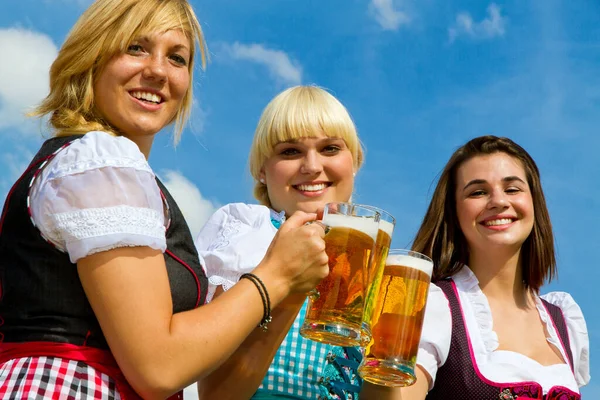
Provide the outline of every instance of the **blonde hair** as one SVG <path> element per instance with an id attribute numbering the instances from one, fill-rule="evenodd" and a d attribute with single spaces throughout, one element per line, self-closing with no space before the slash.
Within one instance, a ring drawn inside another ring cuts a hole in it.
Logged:
<path id="1" fill-rule="evenodd" d="M 355 126 L 346 108 L 332 95 L 323 89 L 316 86 L 294 86 L 280 93 L 266 106 L 257 125 L 249 157 L 249 166 L 251 175 L 255 179 L 254 196 L 261 204 L 271 207 L 266 185 L 260 181 L 261 171 L 267 159 L 273 155 L 274 148 L 278 143 L 301 138 L 316 137 L 322 133 L 329 137 L 340 138 L 344 140 L 353 157 L 353 162 L 355 170 L 359 169 L 363 162 L 364 154 Z"/>
<path id="2" fill-rule="evenodd" d="M 192 78 L 194 53 L 199 49 L 203 68 L 205 66 L 207 50 L 202 31 L 199 23 L 192 8 L 186 0 L 96 0 L 81 16 L 69 34 L 50 70 L 50 93 L 30 115 L 39 116 L 50 114 L 49 122 L 55 130 L 55 136 L 63 136 L 73 134 L 83 134 L 92 130 L 102 130 L 117 135 L 116 129 L 100 116 L 94 105 L 94 81 L 110 59 L 119 53 L 123 53 L 135 38 L 144 35 L 176 29 L 183 31 L 190 40 L 190 61 L 188 65 L 191 83 Z M 179 140 L 181 133 L 190 113 L 193 99 L 192 88 L 190 84 L 181 106 L 171 122 L 175 122 L 174 138 L 175 144 Z"/>

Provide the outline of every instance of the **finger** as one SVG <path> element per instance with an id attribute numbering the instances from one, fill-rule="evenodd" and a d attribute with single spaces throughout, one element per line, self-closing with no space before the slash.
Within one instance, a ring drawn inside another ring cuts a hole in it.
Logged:
<path id="1" fill-rule="evenodd" d="M 324 237 L 327 232 L 328 234 L 328 232 L 330 228 L 321 221 L 317 220 L 313 220 L 315 221 L 310 221 L 305 224 L 306 225 L 318 226 L 322 229 L 320 229 L 316 232 L 318 233 L 320 237 Z"/>
<path id="2" fill-rule="evenodd" d="M 280 229 L 285 227 L 288 229 L 302 226 L 308 222 L 315 221 L 317 216 L 316 213 L 305 213 L 301 211 L 296 211 L 292 216 L 287 219 Z"/>
<path id="3" fill-rule="evenodd" d="M 320 207 L 319 209 L 318 207 L 317 214 L 317 218 L 318 220 L 322 220 L 323 218 L 324 211 L 324 207 Z"/>

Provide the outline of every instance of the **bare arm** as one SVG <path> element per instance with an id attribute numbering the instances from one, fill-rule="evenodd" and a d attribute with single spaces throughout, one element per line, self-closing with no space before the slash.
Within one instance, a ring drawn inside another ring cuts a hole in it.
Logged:
<path id="1" fill-rule="evenodd" d="M 211 372 L 227 359 L 256 327 L 263 314 L 263 306 L 260 294 L 252 282 L 243 280 L 209 304 L 194 310 L 173 314 L 170 289 L 163 256 L 160 252 L 143 247 L 116 249 L 88 256 L 78 262 L 78 272 L 88 298 L 116 360 L 130 384 L 143 398 L 164 398 Z M 253 272 L 265 283 L 273 305 L 277 305 L 291 293 L 305 293 L 317 284 L 328 272 L 327 257 L 324 251 L 323 229 L 317 225 L 303 226 L 305 221 L 315 219 L 314 215 L 299 213 L 293 216 L 282 226 L 262 262 Z"/>
<path id="2" fill-rule="evenodd" d="M 281 343 L 287 334 L 303 303 L 306 298 L 304 294 L 290 295 L 272 312 L 273 320 L 269 325 L 268 331 L 264 332 L 259 328 L 255 329 L 229 359 L 216 370 L 198 383 L 199 399 L 244 400 L 251 398 L 260 385 Z M 235 391 L 231 390 L 232 385 L 236 387 Z"/>
<path id="3" fill-rule="evenodd" d="M 371 384 L 365 381 L 360 394 L 360 400 L 424 400 L 428 392 L 429 380 L 429 375 L 419 366 L 415 369 L 417 380 L 412 386 L 401 388 L 392 388 Z"/>

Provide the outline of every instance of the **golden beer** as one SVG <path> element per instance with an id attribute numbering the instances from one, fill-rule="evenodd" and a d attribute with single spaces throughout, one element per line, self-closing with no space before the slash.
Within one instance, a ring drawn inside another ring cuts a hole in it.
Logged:
<path id="1" fill-rule="evenodd" d="M 390 386 L 404 386 L 411 385 L 416 380 L 414 371 L 426 305 L 428 291 L 433 265 L 432 261 L 417 253 L 406 251 L 390 251 L 382 277 L 378 296 L 371 316 L 372 338 L 365 350 L 365 356 L 359 368 L 359 374 L 366 380 L 373 383 Z"/>
<path id="2" fill-rule="evenodd" d="M 367 345 L 371 337 L 371 330 L 370 323 L 372 316 L 373 309 L 379 290 L 383 273 L 391 243 L 394 226 L 393 218 L 390 214 L 390 221 L 381 219 L 379 223 L 379 229 L 377 237 L 371 266 L 366 269 L 365 274 L 367 276 L 365 288 L 364 288 L 366 295 L 362 329 L 363 329 L 364 344 Z"/>
<path id="3" fill-rule="evenodd" d="M 344 346 L 355 346 L 361 344 L 361 327 L 364 304 L 364 288 L 370 260 L 378 230 L 378 221 L 374 218 L 335 214 L 326 214 L 323 219 L 323 223 L 330 229 L 325 236 L 326 250 L 329 260 L 329 275 L 316 288 L 318 295 L 310 298 L 305 319 L 300 331 L 301 335 L 307 338 L 321 342 Z"/>

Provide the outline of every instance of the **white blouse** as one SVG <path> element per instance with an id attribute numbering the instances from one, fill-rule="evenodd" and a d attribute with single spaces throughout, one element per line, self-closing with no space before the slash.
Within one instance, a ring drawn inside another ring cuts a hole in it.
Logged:
<path id="1" fill-rule="evenodd" d="M 82 136 L 60 151 L 43 168 L 33 181 L 29 197 L 32 220 L 43 236 L 60 250 L 67 252 L 74 263 L 81 258 L 99 252 L 119 247 L 132 246 L 148 246 L 162 251 L 166 250 L 165 215 L 162 197 L 153 172 L 136 144 L 125 137 L 115 137 L 105 132 L 93 131 Z"/>
<path id="2" fill-rule="evenodd" d="M 277 231 L 270 219 L 281 222 L 285 220 L 284 213 L 278 214 L 265 206 L 240 203 L 232 203 L 222 207 L 214 213 L 206 223 L 197 237 L 196 244 L 202 263 L 206 267 L 209 284 L 207 302 L 211 300 L 218 286 L 222 286 L 224 290 L 228 290 L 239 281 L 240 275 L 250 272 L 261 262 Z"/>
<path id="3" fill-rule="evenodd" d="M 553 386 L 564 386 L 579 394 L 578 388 L 587 384 L 590 380 L 589 369 L 589 340 L 585 321 L 581 310 L 570 295 L 564 292 L 554 292 L 540 296 L 550 303 L 559 307 L 563 312 L 569 336 L 574 366 L 574 375 L 569 364 L 557 364 L 545 366 L 517 352 L 498 350 L 499 344 L 497 334 L 494 332 L 492 314 L 486 297 L 479 287 L 477 278 L 469 268 L 465 267 L 452 277 L 457 288 L 465 322 L 472 345 L 476 363 L 481 373 L 486 379 L 497 382 L 535 381 L 541 385 L 545 394 Z M 432 284 L 430 288 L 423 331 L 417 361 L 429 374 L 434 382 L 438 370 L 447 360 L 451 340 L 452 320 L 448 301 L 440 288 Z M 547 340 L 560 350 L 564 361 L 568 359 L 550 317 L 540 299 L 537 297 L 537 309 L 549 335 Z"/>

